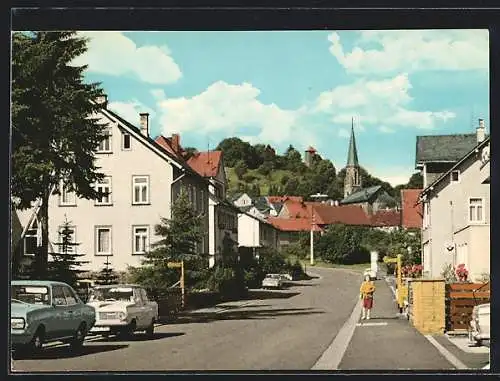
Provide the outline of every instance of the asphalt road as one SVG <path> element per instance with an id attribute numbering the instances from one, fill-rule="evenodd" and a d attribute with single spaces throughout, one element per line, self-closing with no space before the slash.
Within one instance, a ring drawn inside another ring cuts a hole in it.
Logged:
<path id="1" fill-rule="evenodd" d="M 66 345 L 47 348 L 37 357 L 12 361 L 14 370 L 23 372 L 110 371 L 165 371 L 188 370 L 309 370 L 328 347 L 350 315 L 357 300 L 361 274 L 345 270 L 315 268 L 311 271 L 321 276 L 309 281 L 294 282 L 288 289 L 281 291 L 252 291 L 250 300 L 228 304 L 221 308 L 203 310 L 180 317 L 176 323 L 158 326 L 153 339 L 148 339 L 139 332 L 129 342 L 111 338 L 107 340 L 99 337 L 92 338 L 85 343 L 82 354 L 72 355 Z"/>

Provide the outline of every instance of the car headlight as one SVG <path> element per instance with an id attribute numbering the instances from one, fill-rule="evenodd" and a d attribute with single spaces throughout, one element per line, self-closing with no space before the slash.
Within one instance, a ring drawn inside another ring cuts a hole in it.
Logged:
<path id="1" fill-rule="evenodd" d="M 119 312 L 118 315 L 118 319 L 121 320 L 125 320 L 127 316 L 127 314 L 123 312 Z"/>
<path id="2" fill-rule="evenodd" d="M 25 319 L 23 318 L 11 318 L 10 324 L 12 329 L 24 329 L 25 327 Z"/>

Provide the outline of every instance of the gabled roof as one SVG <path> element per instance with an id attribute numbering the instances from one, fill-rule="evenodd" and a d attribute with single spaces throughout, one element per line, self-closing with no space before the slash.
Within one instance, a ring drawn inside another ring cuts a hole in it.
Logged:
<path id="1" fill-rule="evenodd" d="M 101 109 L 100 112 L 111 120 L 119 122 L 128 132 L 133 134 L 136 139 L 144 144 L 149 148 L 163 156 L 170 162 L 174 164 L 177 168 L 186 170 L 189 173 L 198 177 L 201 177 L 185 163 L 186 162 L 170 152 L 164 147 L 159 144 L 151 138 L 141 133 L 140 129 L 135 126 L 121 117 L 119 115 L 108 109 Z"/>
<path id="2" fill-rule="evenodd" d="M 222 157 L 222 151 L 210 151 L 208 152 L 197 152 L 189 159 L 187 163 L 197 172 L 201 175 L 205 177 L 216 177 L 218 174 Z"/>
<path id="3" fill-rule="evenodd" d="M 178 153 L 176 152 L 174 148 L 173 149 L 172 138 L 170 137 L 165 137 L 162 135 L 160 135 L 153 140 L 165 149 L 165 150 L 175 157 L 176 157 L 184 162 L 184 160 L 183 155 L 184 151 L 181 146 Z"/>
<path id="4" fill-rule="evenodd" d="M 444 178 L 449 178 L 451 172 L 460 166 L 464 162 L 472 155 L 476 153 L 476 150 L 480 150 L 490 142 L 490 138 L 491 137 L 487 136 L 484 141 L 477 145 L 472 148 L 472 149 L 456 162 L 456 164 L 451 167 L 448 171 L 444 173 L 440 176 L 432 183 L 425 188 L 421 193 L 419 197 L 419 200 L 430 191 L 434 189 L 434 186 L 441 182 Z"/>
<path id="5" fill-rule="evenodd" d="M 368 188 L 364 188 L 352 194 L 340 201 L 341 204 L 346 204 L 366 202 L 371 200 L 382 188 L 381 184 L 376 186 L 373 186 Z"/>
<path id="6" fill-rule="evenodd" d="M 379 210 L 370 217 L 371 222 L 371 226 L 376 227 L 392 227 L 401 226 L 401 212 L 396 210 Z"/>
<path id="7" fill-rule="evenodd" d="M 416 145 L 416 154 L 415 165 L 431 162 L 455 162 L 459 160 L 477 145 L 477 138 L 476 134 L 454 134 L 450 135 L 439 135 L 417 136 Z"/>
<path id="8" fill-rule="evenodd" d="M 283 204 L 283 208 L 287 208 L 290 218 L 300 218 L 309 217 L 310 213 L 307 207 L 306 203 L 294 201 L 295 200 L 286 200 Z"/>
<path id="9" fill-rule="evenodd" d="M 310 231 L 312 227 L 311 220 L 307 218 L 288 218 L 268 217 L 267 221 L 279 230 L 284 231 L 292 232 L 303 231 Z M 323 231 L 318 225 L 314 225 L 314 231 Z"/>
<path id="10" fill-rule="evenodd" d="M 418 202 L 419 196 L 423 189 L 401 189 L 401 204 L 402 208 L 401 213 L 401 224 L 403 228 L 422 228 L 423 208 L 422 204 L 417 204 Z"/>
<path id="11" fill-rule="evenodd" d="M 362 226 L 370 225 L 370 219 L 361 206 L 355 205 L 346 205 L 336 206 L 320 203 L 315 203 L 311 205 L 314 211 L 315 222 L 321 225 L 341 224 L 350 225 L 364 225 Z"/>

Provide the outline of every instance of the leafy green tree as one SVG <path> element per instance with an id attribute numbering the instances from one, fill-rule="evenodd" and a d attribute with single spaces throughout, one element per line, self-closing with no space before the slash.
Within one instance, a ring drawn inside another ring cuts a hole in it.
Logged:
<path id="1" fill-rule="evenodd" d="M 333 263 L 345 264 L 362 263 L 369 262 L 370 258 L 368 250 L 361 245 L 361 238 L 360 231 L 355 227 L 339 224 L 335 225 L 331 225 L 325 234 L 319 238 L 318 244 L 315 246 L 320 257 L 326 261 Z"/>
<path id="2" fill-rule="evenodd" d="M 234 167 L 239 160 L 243 160 L 249 169 L 255 169 L 262 164 L 263 160 L 264 159 L 260 158 L 255 148 L 247 142 L 242 141 L 240 138 L 234 137 L 223 139 L 217 146 L 216 150 L 222 150 L 224 153 L 224 160 L 227 166 Z"/>
<path id="3" fill-rule="evenodd" d="M 97 275 L 97 279 L 96 279 L 95 283 L 99 285 L 106 285 L 118 283 L 119 276 L 111 266 L 110 267 L 111 263 L 109 261 L 109 256 L 106 256 L 106 260 L 104 264 L 104 266 L 99 272 Z"/>
<path id="4" fill-rule="evenodd" d="M 77 260 L 85 255 L 83 254 L 78 254 L 76 248 L 81 244 L 74 242 L 73 237 L 74 232 L 69 221 L 66 219 L 64 224 L 60 232 L 60 241 L 53 244 L 60 249 L 56 252 L 51 252 L 52 261 L 48 262 L 48 267 L 47 271 L 49 280 L 60 281 L 69 284 L 72 288 L 77 288 L 77 284 L 80 274 L 84 272 L 81 268 L 81 266 L 89 262 L 86 261 Z"/>
<path id="5" fill-rule="evenodd" d="M 287 182 L 284 188 L 284 193 L 287 195 L 293 196 L 298 194 L 297 191 L 298 191 L 299 183 L 298 179 L 294 177 L 291 177 Z"/>
<path id="6" fill-rule="evenodd" d="M 201 240 L 202 219 L 194 210 L 188 198 L 184 186 L 172 206 L 172 219 L 161 218 L 161 223 L 155 226 L 155 233 L 162 238 L 152 245 L 152 249 L 143 256 L 142 267 L 129 269 L 133 280 L 145 286 L 149 291 L 158 296 L 167 289 L 179 279 L 179 269 L 169 269 L 167 263 L 185 261 L 186 286 L 193 284 L 192 269 L 196 268 L 201 258 L 205 256 L 204 253 L 198 254 L 195 247 Z"/>
<path id="7" fill-rule="evenodd" d="M 243 175 L 247 172 L 248 168 L 247 164 L 242 160 L 239 160 L 236 164 L 234 168 L 235 173 L 238 178 L 238 179 L 242 179 Z"/>
<path id="8" fill-rule="evenodd" d="M 41 247 L 36 259 L 36 276 L 42 278 L 46 277 L 48 257 L 48 236 L 49 226 L 48 203 L 50 195 L 58 192 L 61 181 L 71 191 L 75 191 L 77 196 L 88 199 L 96 199 L 98 195 L 92 184 L 104 178 L 95 165 L 94 153 L 103 136 L 103 127 L 92 116 L 100 107 L 90 101 L 103 94 L 98 83 L 84 83 L 85 66 L 74 66 L 70 63 L 87 50 L 87 40 L 78 36 L 73 32 L 37 32 L 29 33 L 17 32 L 12 35 L 12 173 L 11 192 L 16 208 L 23 209 L 30 208 L 35 201 L 41 201 L 39 216 L 41 227 Z"/>

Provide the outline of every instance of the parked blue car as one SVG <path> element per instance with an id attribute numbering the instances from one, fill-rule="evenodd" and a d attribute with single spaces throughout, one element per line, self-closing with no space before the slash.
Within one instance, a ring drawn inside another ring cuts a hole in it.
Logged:
<path id="1" fill-rule="evenodd" d="M 16 350 L 23 349 L 28 349 L 32 352 L 37 352 L 41 350 L 44 343 L 59 341 L 69 343 L 73 349 L 81 348 L 86 335 L 95 323 L 95 312 L 94 308 L 83 303 L 74 290 L 66 283 L 51 281 L 16 280 L 11 282 L 11 305 L 10 328 L 12 349 Z"/>

